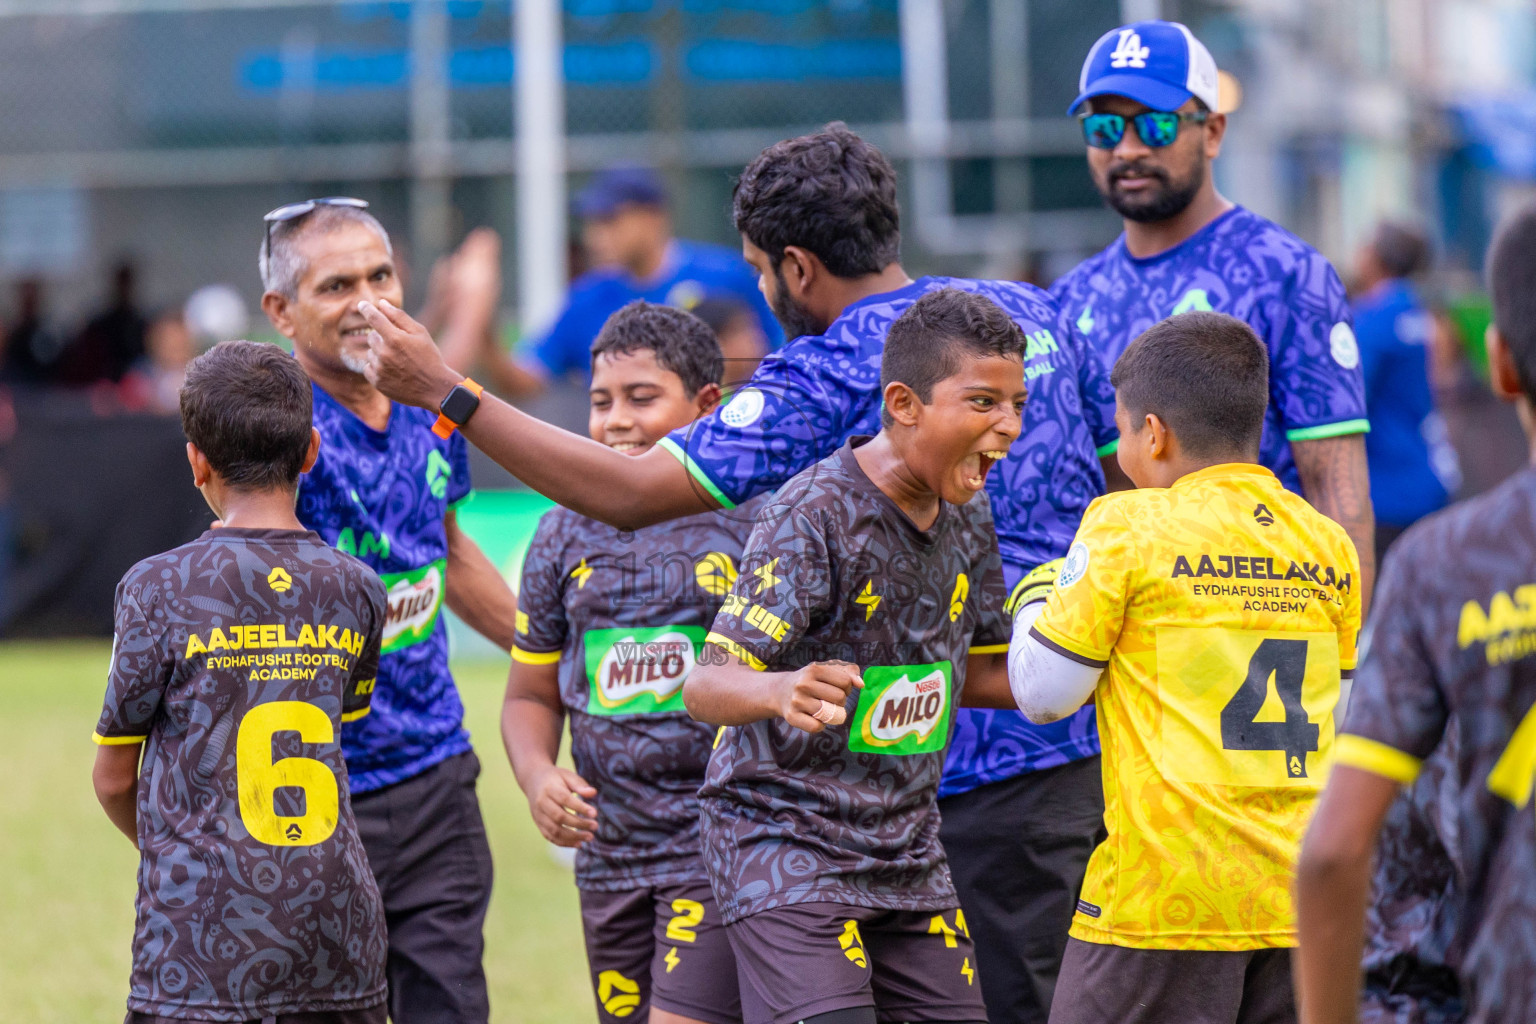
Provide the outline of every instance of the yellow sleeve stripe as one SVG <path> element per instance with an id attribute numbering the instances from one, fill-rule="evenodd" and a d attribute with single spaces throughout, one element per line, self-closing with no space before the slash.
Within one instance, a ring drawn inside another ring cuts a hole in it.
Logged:
<path id="1" fill-rule="evenodd" d="M 341 716 L 341 722 L 346 723 L 358 720 L 368 715 L 371 710 L 371 705 L 351 712 L 344 712 Z"/>
<path id="2" fill-rule="evenodd" d="M 1419 773 L 1422 761 L 1383 743 L 1353 734 L 1340 734 L 1334 748 L 1335 763 L 1370 772 L 1406 785 L 1412 783 Z"/>
<path id="3" fill-rule="evenodd" d="M 105 736 L 93 731 L 92 738 L 96 744 L 106 746 L 129 745 L 144 743 L 147 739 L 147 735 L 131 736 Z"/>
<path id="4" fill-rule="evenodd" d="M 969 655 L 979 655 L 1005 653 L 1009 650 L 1009 643 L 1003 643 L 1001 644 L 974 646 L 970 647 L 968 651 Z"/>
<path id="5" fill-rule="evenodd" d="M 765 663 L 736 641 L 719 633 L 711 631 L 706 638 L 706 642 L 717 646 L 734 655 L 751 669 L 761 671 L 766 669 Z"/>
<path id="6" fill-rule="evenodd" d="M 562 651 L 544 652 L 538 652 L 528 651 L 520 647 L 514 646 L 511 651 L 511 656 L 513 660 L 521 663 L 533 665 L 544 665 L 558 663 L 561 657 Z"/>

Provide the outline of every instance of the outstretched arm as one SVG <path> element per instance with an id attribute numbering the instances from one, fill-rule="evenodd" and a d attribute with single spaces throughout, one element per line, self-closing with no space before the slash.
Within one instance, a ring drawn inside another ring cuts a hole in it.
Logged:
<path id="1" fill-rule="evenodd" d="M 694 482 L 678 459 L 659 447 L 636 458 L 539 420 L 490 395 L 483 395 L 479 407 L 462 431 L 465 437 L 527 486 L 566 507 L 620 529 L 630 529 L 718 508 L 720 504 Z M 404 312 L 384 301 L 376 306 L 365 301 L 358 306 L 376 333 L 370 342 L 369 380 L 391 399 L 433 411 L 464 376 L 449 368 L 427 331 Z"/>
<path id="2" fill-rule="evenodd" d="M 1360 593 L 1362 613 L 1368 615 L 1375 574 L 1374 519 L 1363 433 L 1292 442 L 1292 451 L 1305 496 L 1314 508 L 1343 527 L 1355 545 L 1360 565 Z"/>

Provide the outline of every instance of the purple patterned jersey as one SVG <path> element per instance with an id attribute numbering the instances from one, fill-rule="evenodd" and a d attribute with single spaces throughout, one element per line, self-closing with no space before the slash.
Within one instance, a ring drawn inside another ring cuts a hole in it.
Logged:
<path id="1" fill-rule="evenodd" d="M 1368 431 L 1360 350 L 1353 332 L 1344 288 L 1330 263 L 1314 249 L 1274 223 L 1242 207 L 1234 207 L 1178 246 L 1143 260 L 1129 255 L 1123 236 L 1055 282 L 1050 291 L 1109 367 L 1146 328 L 1171 315 L 1194 310 L 1215 310 L 1246 321 L 1267 345 L 1270 361 L 1270 398 L 1261 445 L 1260 462 L 1271 469 L 1291 491 L 1302 491 L 1289 443 Z"/>
<path id="2" fill-rule="evenodd" d="M 141 857 L 129 1009 L 147 1014 L 224 1021 L 370 1007 L 385 998 L 383 907 L 351 814 L 347 768 L 339 741 L 343 724 L 367 714 L 376 674 L 385 613 L 384 589 L 374 572 L 309 532 L 225 528 L 136 564 L 117 588 L 114 645 L 105 702 L 94 735 L 103 744 L 144 743 L 137 797 L 138 841 Z"/>
<path id="3" fill-rule="evenodd" d="M 432 433 L 435 413 L 394 403 L 384 432 L 372 429 L 316 384 L 313 389 L 313 421 L 322 438 L 319 458 L 311 472 L 300 478 L 298 519 L 339 549 L 359 558 L 381 577 L 389 595 L 378 684 L 370 716 L 344 730 L 343 743 L 355 792 L 368 792 L 412 778 L 436 764 L 471 749 L 469 735 L 462 725 L 463 707 L 449 669 L 447 627 L 439 615 L 446 591 L 447 552 L 446 514 L 471 495 L 467 444 L 457 431 L 445 440 Z"/>
<path id="4" fill-rule="evenodd" d="M 1420 521 L 1394 545 L 1381 576 L 1369 654 L 1359 669 L 1343 731 L 1336 747 L 1336 761 L 1407 783 L 1415 780 L 1422 762 L 1439 752 L 1454 729 L 1453 803 L 1444 832 L 1456 878 L 1449 911 L 1453 932 L 1444 959 L 1459 974 L 1469 1022 L 1476 1023 L 1523 1019 L 1536 1003 L 1536 819 L 1530 802 L 1536 773 L 1536 469 L 1525 469 L 1493 491 Z"/>
<path id="5" fill-rule="evenodd" d="M 1028 393 L 1021 434 L 1005 460 L 990 471 L 987 484 L 1001 555 L 1010 585 L 1034 567 L 1064 557 L 1087 505 L 1105 489 L 1099 458 L 1115 451 L 1114 396 L 1100 358 L 1081 338 L 1069 317 L 1041 290 L 1024 283 L 925 277 L 908 286 L 851 304 L 823 335 L 800 337 L 765 359 L 750 383 L 711 416 L 671 434 L 662 444 L 687 466 L 698 485 L 727 508 L 744 498 L 769 491 L 834 452 L 852 436 L 880 430 L 880 361 L 888 326 L 925 293 L 948 286 L 984 295 L 1004 309 L 1026 334 L 1025 370 Z M 1099 753 L 1098 738 L 1091 707 L 1060 722 L 1034 727 L 1018 712 L 961 708 L 942 793 L 946 796 L 1031 771 L 1055 766 Z"/>
<path id="6" fill-rule="evenodd" d="M 575 770 L 597 790 L 598 833 L 576 851 L 576 879 L 583 890 L 612 891 L 700 879 L 698 792 L 717 730 L 689 718 L 682 704 L 681 683 L 694 665 L 714 617 L 734 581 L 756 502 L 736 509 L 698 515 L 625 532 L 559 507 L 543 515 L 526 555 L 522 575 L 514 659 L 529 664 L 558 664 L 560 693 L 569 721 Z"/>
<path id="7" fill-rule="evenodd" d="M 856 461 L 857 439 L 790 481 L 758 515 L 738 576 L 714 623 L 705 658 L 729 650 L 750 666 L 786 672 L 820 660 L 842 659 L 859 665 L 865 686 L 849 696 L 847 723 L 811 735 L 777 718 L 724 729 L 700 793 L 705 862 L 726 923 L 772 908 L 806 902 L 836 902 L 879 909 L 932 910 L 954 907 L 956 897 L 940 842 L 936 795 L 970 651 L 1006 649 L 1011 626 L 1002 609 L 1006 596 L 988 501 L 980 495 L 964 506 L 944 505 L 931 529 L 921 530 L 867 477 Z"/>

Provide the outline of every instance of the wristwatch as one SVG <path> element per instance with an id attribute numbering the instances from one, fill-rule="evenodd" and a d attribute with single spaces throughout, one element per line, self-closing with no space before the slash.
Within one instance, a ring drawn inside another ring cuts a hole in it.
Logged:
<path id="1" fill-rule="evenodd" d="M 439 406 L 439 416 L 432 428 L 433 434 L 445 439 L 451 436 L 454 431 L 465 424 L 478 408 L 483 387 L 471 379 L 465 378 L 453 388 Z"/>

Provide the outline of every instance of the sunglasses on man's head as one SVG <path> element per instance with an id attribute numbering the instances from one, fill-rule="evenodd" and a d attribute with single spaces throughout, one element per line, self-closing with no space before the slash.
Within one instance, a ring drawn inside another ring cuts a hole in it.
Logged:
<path id="1" fill-rule="evenodd" d="M 1142 143 L 1153 148 L 1161 148 L 1172 144 L 1177 137 L 1181 122 L 1204 123 L 1209 115 L 1204 110 L 1186 113 L 1155 111 L 1147 111 L 1128 119 L 1133 124 Z M 1087 113 L 1078 115 L 1085 141 L 1092 148 L 1113 149 L 1122 141 L 1127 127 L 1127 118 L 1122 115 L 1110 113 Z"/>
<path id="2" fill-rule="evenodd" d="M 265 251 L 270 253 L 270 242 L 273 225 L 292 221 L 307 215 L 322 206 L 343 207 L 357 209 L 366 209 L 370 204 L 365 200 L 351 197 L 333 196 L 306 200 L 300 202 L 283 205 L 267 213 L 263 218 L 266 228 Z"/>

